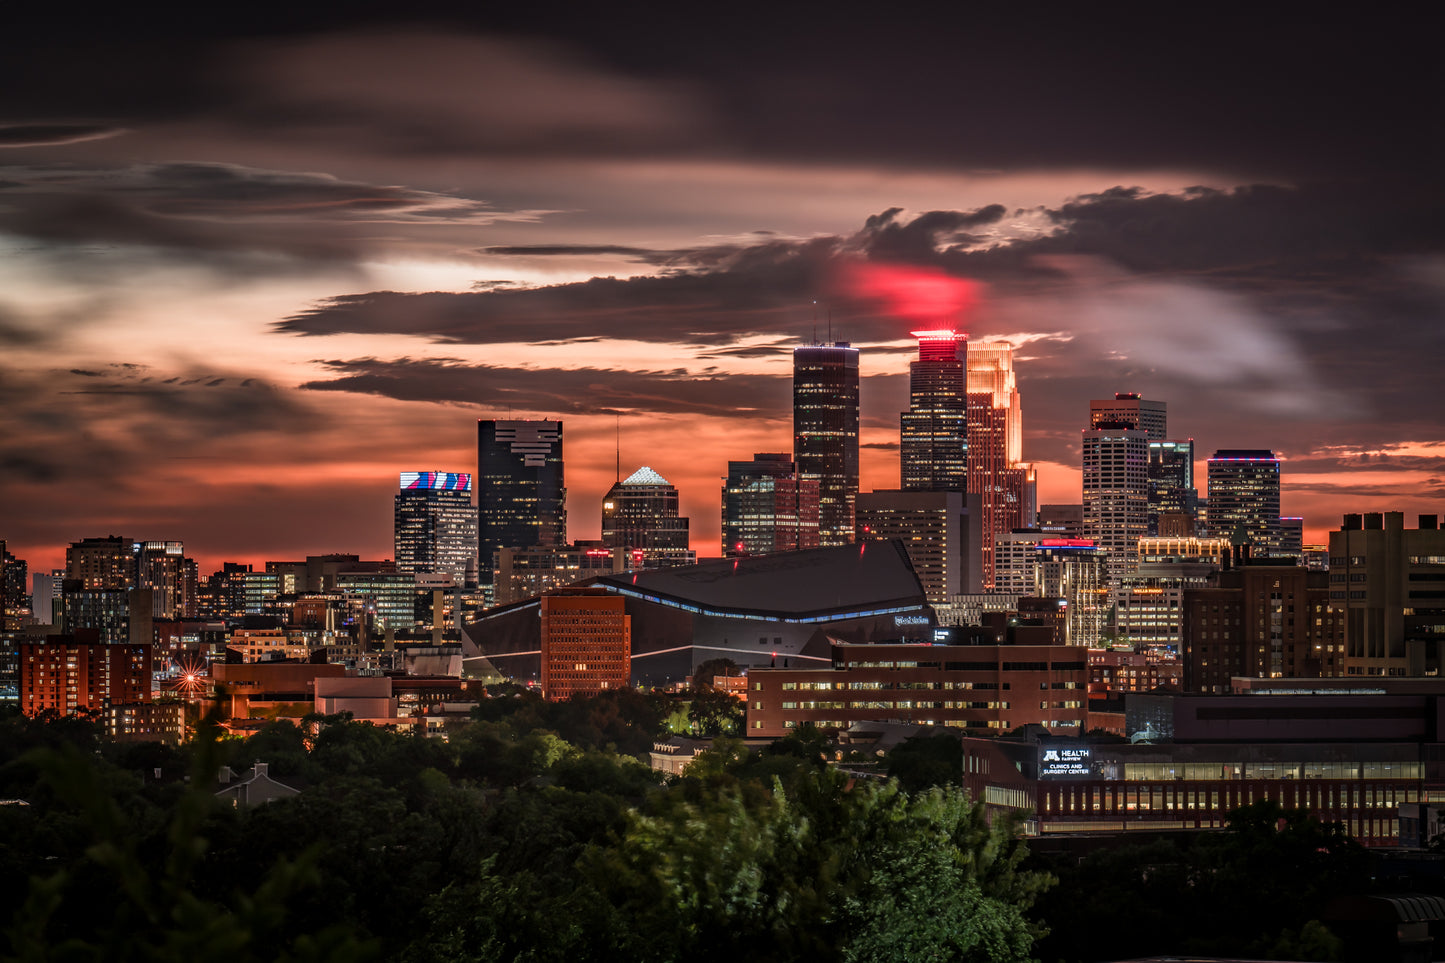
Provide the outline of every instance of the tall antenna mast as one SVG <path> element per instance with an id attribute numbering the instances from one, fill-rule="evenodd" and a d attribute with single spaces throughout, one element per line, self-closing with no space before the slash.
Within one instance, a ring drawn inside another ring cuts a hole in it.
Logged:
<path id="1" fill-rule="evenodd" d="M 615 415 L 616 421 L 616 454 L 615 483 L 620 483 L 620 413 Z"/>

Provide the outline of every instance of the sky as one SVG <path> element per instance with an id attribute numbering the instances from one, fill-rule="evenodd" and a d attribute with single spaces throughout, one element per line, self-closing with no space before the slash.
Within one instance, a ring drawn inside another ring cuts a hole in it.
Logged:
<path id="1" fill-rule="evenodd" d="M 1072 12 L 884 11 L 877 5 L 568 5 L 504 10 L 478 5 L 356 3 L 338 13 L 257 8 L 219 25 L 203 10 L 142 23 L 122 10 L 11 13 L 0 63 L 0 538 L 36 572 L 62 565 L 65 544 L 92 535 L 183 540 L 202 568 L 332 552 L 391 558 L 391 500 L 400 470 L 474 471 L 477 418 L 563 419 L 571 538 L 597 537 L 620 435 L 622 474 L 647 464 L 678 486 L 699 555 L 718 554 L 719 491 L 727 460 L 790 448 L 791 348 L 814 339 L 848 339 L 862 350 L 862 489 L 898 486 L 898 430 L 916 324 L 855 282 L 870 269 L 896 266 L 972 282 L 977 300 L 939 323 L 1015 345 L 1028 460 L 1038 465 L 1041 502 L 1078 502 L 1080 434 L 1091 400 L 1130 390 L 1168 403 L 1171 436 L 1194 438 L 1200 462 L 1217 448 L 1272 448 L 1284 458 L 1282 512 L 1306 517 L 1307 541 L 1321 541 L 1345 511 L 1445 512 L 1445 394 L 1439 382 L 1445 291 L 1442 66 L 1429 31 L 1403 17 L 1222 9 L 1161 21 L 1157 6 Z"/>

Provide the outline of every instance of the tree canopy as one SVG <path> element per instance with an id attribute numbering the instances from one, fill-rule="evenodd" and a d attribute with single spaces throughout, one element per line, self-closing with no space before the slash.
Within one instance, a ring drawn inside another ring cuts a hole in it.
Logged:
<path id="1" fill-rule="evenodd" d="M 652 696 L 625 692 L 552 704 L 524 692 L 489 700 L 446 741 L 326 716 L 269 724 L 248 740 L 227 739 L 208 724 L 189 745 L 174 747 L 108 744 L 88 721 L 0 718 L 0 789 L 30 805 L 0 807 L 0 892 L 15 912 L 0 941 L 2 960 L 405 960 L 409 961 L 532 960 L 1026 960 L 1041 929 L 1029 910 L 1050 877 L 1024 868 L 1015 826 L 985 821 L 982 810 L 950 787 L 906 791 L 896 780 L 851 778 L 825 764 L 831 748 L 819 732 L 803 731 L 761 753 L 725 738 L 669 783 L 638 759 L 660 733 L 668 705 Z M 215 774 L 223 764 L 241 772 L 258 759 L 299 795 L 240 809 L 216 798 Z"/>

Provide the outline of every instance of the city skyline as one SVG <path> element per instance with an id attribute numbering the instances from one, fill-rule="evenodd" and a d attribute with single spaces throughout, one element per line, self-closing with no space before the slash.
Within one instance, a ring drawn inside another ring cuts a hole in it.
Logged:
<path id="1" fill-rule="evenodd" d="M 1346 511 L 1445 511 L 1445 396 L 1434 382 L 1445 302 L 1445 240 L 1430 51 L 1394 26 L 1264 14 L 1243 30 L 1224 22 L 1170 34 L 1064 14 L 1041 25 L 968 10 L 917 23 L 777 11 L 698 27 L 681 13 L 651 12 L 644 25 L 598 10 L 544 22 L 541 13 L 424 6 L 405 12 L 362 5 L 342 19 L 301 11 L 280 22 L 215 28 L 185 19 L 138 27 L 117 14 L 76 26 L 45 10 L 15 17 L 26 43 L 0 66 L 0 420 L 0 538 L 37 573 L 57 567 L 69 542 L 108 534 L 183 542 L 203 568 L 332 552 L 388 557 L 395 472 L 420 466 L 474 472 L 477 419 L 567 421 L 568 539 L 599 535 L 598 502 L 614 480 L 618 422 L 624 462 L 650 465 L 677 486 L 699 555 L 716 554 L 719 478 L 749 453 L 790 451 L 792 347 L 844 339 L 860 349 L 860 491 L 897 485 L 899 412 L 906 408 L 910 331 L 940 325 L 1013 344 L 1025 417 L 1022 459 L 1037 466 L 1040 505 L 1080 501 L 1079 438 L 1090 399 L 1131 391 L 1169 403 L 1172 438 L 1196 440 L 1196 456 L 1223 449 L 1270 449 L 1283 458 L 1281 512 L 1306 518 L 1306 541 L 1318 542 Z"/>

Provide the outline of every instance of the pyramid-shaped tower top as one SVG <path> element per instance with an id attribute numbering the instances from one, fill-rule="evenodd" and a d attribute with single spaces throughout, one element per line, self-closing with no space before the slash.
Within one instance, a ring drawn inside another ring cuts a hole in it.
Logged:
<path id="1" fill-rule="evenodd" d="M 666 479 L 649 467 L 643 466 L 623 481 L 622 485 L 670 485 Z"/>

